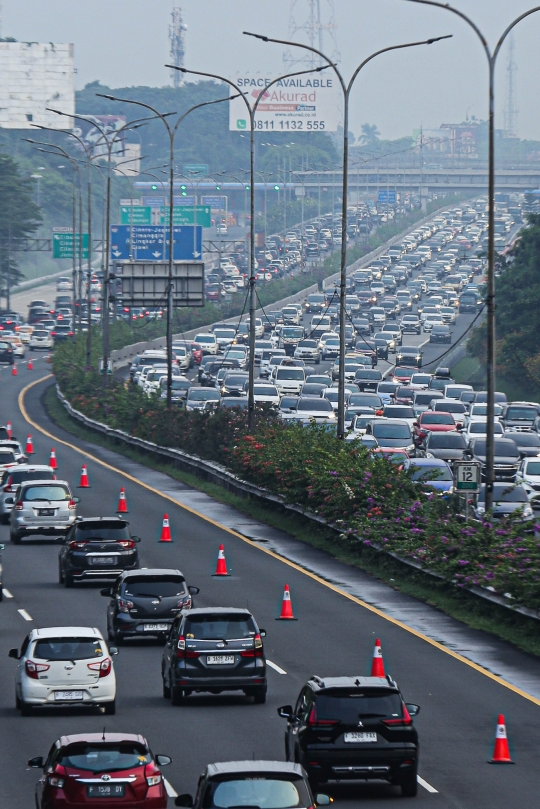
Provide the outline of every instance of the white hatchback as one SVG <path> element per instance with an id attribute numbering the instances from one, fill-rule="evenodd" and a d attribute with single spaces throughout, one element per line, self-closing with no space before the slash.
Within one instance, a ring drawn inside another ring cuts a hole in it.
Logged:
<path id="1" fill-rule="evenodd" d="M 98 628 L 66 626 L 35 629 L 24 639 L 21 650 L 11 649 L 8 656 L 18 661 L 15 682 L 16 707 L 20 710 L 22 715 L 29 715 L 34 707 L 44 706 L 89 705 L 103 708 L 105 713 L 111 715 L 115 713 L 116 695 L 116 680 L 111 657 L 119 652 L 113 647 L 109 648 Z"/>

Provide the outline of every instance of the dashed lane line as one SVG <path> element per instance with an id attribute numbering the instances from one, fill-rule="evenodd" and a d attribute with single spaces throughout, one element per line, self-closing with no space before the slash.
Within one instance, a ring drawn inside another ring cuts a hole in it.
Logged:
<path id="1" fill-rule="evenodd" d="M 351 594 L 298 564 L 264 546 L 253 544 L 251 540 L 231 528 L 223 525 L 209 517 L 182 503 L 165 493 L 78 447 L 52 434 L 31 419 L 25 406 L 25 395 L 33 387 L 51 378 L 53 374 L 48 374 L 26 385 L 18 394 L 18 404 L 23 418 L 36 430 L 59 444 L 66 446 L 76 453 L 136 484 L 221 531 L 235 537 L 250 546 L 288 567 L 309 578 L 328 589 L 424 642 L 465 665 L 478 673 L 510 691 L 539 706 L 540 699 L 512 684 L 478 664 L 470 660 L 403 622 L 387 614 L 380 609 Z"/>
<path id="2" fill-rule="evenodd" d="M 418 784 L 431 793 L 438 794 L 438 790 L 436 789 L 426 781 L 424 779 L 417 775 L 417 780 Z"/>
<path id="3" fill-rule="evenodd" d="M 21 615 L 24 620 L 29 621 L 33 621 L 33 619 L 25 609 L 18 609 L 18 613 Z"/>
<path id="4" fill-rule="evenodd" d="M 167 794 L 170 798 L 174 798 L 178 796 L 178 794 L 167 779 L 164 778 L 164 783 L 167 793 Z"/>
<path id="5" fill-rule="evenodd" d="M 2 588 L 3 595 L 7 598 L 10 599 L 14 598 L 13 597 L 12 593 L 7 589 L 6 588 Z"/>
<path id="6" fill-rule="evenodd" d="M 281 675 L 285 675 L 288 673 L 279 666 L 270 660 L 266 659 L 266 664 L 269 666 L 279 674 Z"/>

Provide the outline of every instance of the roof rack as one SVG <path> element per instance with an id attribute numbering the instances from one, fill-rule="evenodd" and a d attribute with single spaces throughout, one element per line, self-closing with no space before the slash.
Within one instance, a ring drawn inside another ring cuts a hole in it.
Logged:
<path id="1" fill-rule="evenodd" d="M 324 687 L 324 680 L 318 676 L 316 675 L 312 675 L 310 679 L 316 682 L 322 687 Z"/>

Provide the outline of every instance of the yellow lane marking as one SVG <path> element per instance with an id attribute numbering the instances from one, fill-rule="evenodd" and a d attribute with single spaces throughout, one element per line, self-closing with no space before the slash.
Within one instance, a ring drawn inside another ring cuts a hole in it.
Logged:
<path id="1" fill-rule="evenodd" d="M 68 447 L 79 454 L 142 487 L 217 528 L 239 539 L 258 551 L 262 552 L 338 594 L 423 641 L 500 685 L 535 704 L 540 706 L 540 699 L 515 686 L 470 660 L 404 623 L 386 614 L 377 608 L 334 585 L 315 574 L 269 549 L 253 543 L 244 536 L 185 505 L 164 493 L 75 446 L 51 434 L 32 420 L 29 416 L 24 403 L 25 394 L 33 387 L 51 378 L 52 373 L 32 382 L 20 391 L 18 399 L 19 407 L 24 418 L 32 427 L 55 441 Z"/>

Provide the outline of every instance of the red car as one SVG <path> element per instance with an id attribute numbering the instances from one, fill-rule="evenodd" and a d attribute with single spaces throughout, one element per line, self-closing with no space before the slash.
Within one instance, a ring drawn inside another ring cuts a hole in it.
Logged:
<path id="1" fill-rule="evenodd" d="M 403 384 L 408 384 L 413 374 L 418 373 L 418 367 L 396 366 L 393 373 L 394 380 Z"/>
<path id="2" fill-rule="evenodd" d="M 190 342 L 191 349 L 194 362 L 196 365 L 200 365 L 203 355 L 203 351 L 198 343 Z"/>
<path id="3" fill-rule="evenodd" d="M 457 430 L 457 425 L 453 415 L 451 413 L 435 411 L 423 411 L 414 426 L 414 435 L 415 439 L 418 443 L 423 441 L 430 432 L 449 432 Z"/>
<path id="4" fill-rule="evenodd" d="M 98 804 L 101 809 L 145 807 L 143 809 L 167 809 L 167 791 L 159 767 L 171 763 L 172 758 L 162 755 L 153 755 L 144 737 L 134 734 L 108 733 L 104 729 L 103 733 L 81 734 L 61 737 L 51 748 L 46 759 L 37 756 L 27 763 L 31 767 L 43 769 L 43 773 L 36 787 L 36 809 L 85 809 L 89 806 Z"/>

